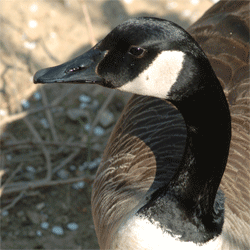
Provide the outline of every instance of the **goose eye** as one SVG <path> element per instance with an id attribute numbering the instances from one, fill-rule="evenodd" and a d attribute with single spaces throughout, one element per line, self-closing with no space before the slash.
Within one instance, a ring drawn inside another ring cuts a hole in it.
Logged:
<path id="1" fill-rule="evenodd" d="M 130 48 L 128 52 L 132 55 L 136 57 L 140 57 L 139 58 L 143 56 L 145 52 L 146 51 L 142 48 L 133 46 L 131 47 Z"/>

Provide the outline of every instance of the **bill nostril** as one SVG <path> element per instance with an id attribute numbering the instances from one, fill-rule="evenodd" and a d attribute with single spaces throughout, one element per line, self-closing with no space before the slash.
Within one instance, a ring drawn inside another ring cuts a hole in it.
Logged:
<path id="1" fill-rule="evenodd" d="M 88 68 L 87 66 L 78 66 L 80 67 L 75 67 L 65 70 L 66 75 L 68 73 L 78 72 L 76 71 L 84 70 Z"/>

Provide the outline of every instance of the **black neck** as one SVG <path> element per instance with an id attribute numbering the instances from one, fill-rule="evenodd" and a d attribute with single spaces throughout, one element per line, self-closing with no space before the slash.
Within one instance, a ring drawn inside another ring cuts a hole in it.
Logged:
<path id="1" fill-rule="evenodd" d="M 138 211 L 138 214 L 144 214 L 152 221 L 158 221 L 163 230 L 170 230 L 175 235 L 181 235 L 181 240 L 203 243 L 219 235 L 222 230 L 224 218 L 224 199 L 222 193 L 217 191 L 219 187 L 226 165 L 228 156 L 231 137 L 231 121 L 229 107 L 221 85 L 204 54 L 198 61 L 192 57 L 187 59 L 184 63 L 183 68 L 176 82 L 169 91 L 167 100 L 173 103 L 181 113 L 185 121 L 187 129 L 187 136 L 185 150 L 180 164 L 173 177 L 170 182 L 153 193 L 149 202 Z"/>
<path id="2" fill-rule="evenodd" d="M 211 76 L 208 84 L 198 92 L 190 97 L 174 103 L 183 116 L 187 127 L 187 138 L 185 151 L 179 168 L 168 186 L 180 202 L 192 213 L 196 207 L 204 218 L 213 214 L 213 207 L 217 191 L 223 174 L 225 169 L 228 156 L 231 136 L 231 122 L 229 108 L 223 91 L 218 80 L 215 76 Z"/>
<path id="3" fill-rule="evenodd" d="M 143 214 L 153 222 L 158 221 L 163 230 L 169 230 L 173 235 L 181 235 L 181 240 L 186 241 L 192 241 L 196 243 L 204 243 L 220 234 L 222 230 L 224 218 L 224 199 L 221 192 L 217 193 L 220 182 L 225 169 L 228 155 L 231 136 L 231 121 L 228 105 L 222 89 L 218 80 L 214 75 L 213 79 L 208 79 L 208 83 L 195 94 L 195 92 L 181 100 L 170 100 L 182 114 L 187 126 L 187 135 L 185 151 L 180 165 L 171 181 L 164 186 L 153 193 L 149 202 L 138 211 L 138 214 Z"/>

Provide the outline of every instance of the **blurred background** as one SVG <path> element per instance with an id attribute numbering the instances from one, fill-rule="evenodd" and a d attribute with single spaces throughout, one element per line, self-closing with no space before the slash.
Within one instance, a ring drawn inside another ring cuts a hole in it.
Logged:
<path id="1" fill-rule="evenodd" d="M 155 16 L 173 21 L 186 28 L 198 19 L 214 2 L 210 0 L 115 0 L 111 1 L 103 0 L 90 1 L 66 0 L 51 1 L 39 0 L 13 1 L 1 0 L 0 5 L 0 132 L 1 153 L 0 157 L 1 197 L 1 232 L 0 239 L 1 249 L 98 249 L 91 213 L 90 199 L 93 180 L 109 135 L 130 95 L 105 89 L 98 86 L 67 84 L 33 85 L 33 75 L 39 69 L 62 63 L 83 53 L 100 40 L 117 25 L 132 17 L 141 16 Z"/>

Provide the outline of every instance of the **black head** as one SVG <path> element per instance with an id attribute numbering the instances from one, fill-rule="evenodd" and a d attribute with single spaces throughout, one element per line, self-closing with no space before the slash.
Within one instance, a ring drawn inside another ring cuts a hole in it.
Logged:
<path id="1" fill-rule="evenodd" d="M 101 41 L 90 50 L 84 54 L 70 61 L 58 66 L 41 70 L 34 75 L 34 83 L 96 83 L 108 88 L 112 88 L 143 95 L 147 95 L 162 98 L 166 98 L 169 93 L 169 91 L 176 82 L 178 77 L 180 78 L 185 66 L 185 62 L 189 61 L 188 65 L 188 76 L 191 80 L 196 72 L 197 67 L 190 67 L 205 56 L 199 46 L 189 34 L 175 23 L 161 19 L 141 17 L 131 19 L 118 26 L 113 30 Z M 188 78 L 186 73 L 185 78 Z"/>

